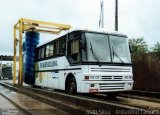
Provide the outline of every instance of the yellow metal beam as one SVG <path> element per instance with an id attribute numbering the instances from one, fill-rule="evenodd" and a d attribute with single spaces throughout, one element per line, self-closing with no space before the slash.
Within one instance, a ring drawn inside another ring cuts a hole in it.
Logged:
<path id="1" fill-rule="evenodd" d="M 47 27 L 43 26 L 31 26 L 33 25 L 29 26 L 25 24 L 23 26 L 23 31 L 35 31 L 45 33 L 54 34 L 58 34 L 63 30 L 59 30 L 58 28 Z"/>
<path id="2" fill-rule="evenodd" d="M 19 30 L 19 85 L 22 85 L 23 83 L 22 78 L 23 80 L 22 76 L 23 72 L 22 65 L 23 67 L 22 62 L 23 64 L 22 59 L 22 35 L 23 29 L 22 31 L 23 26 L 22 23 L 23 23 L 20 19 L 19 25 L 20 29 Z"/>
<path id="3" fill-rule="evenodd" d="M 49 26 L 57 27 L 62 30 L 67 30 L 71 28 L 71 27 L 72 26 L 63 24 L 48 22 L 36 20 L 33 20 L 22 18 L 20 20 L 25 23 L 34 24 L 42 25 Z"/>
<path id="4" fill-rule="evenodd" d="M 56 34 L 58 35 L 61 31 L 52 31 L 48 30 L 36 29 L 37 31 L 43 33 Z"/>

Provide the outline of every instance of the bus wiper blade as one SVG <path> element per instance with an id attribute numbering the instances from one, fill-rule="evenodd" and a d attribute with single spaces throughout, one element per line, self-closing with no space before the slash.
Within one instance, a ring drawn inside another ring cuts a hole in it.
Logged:
<path id="1" fill-rule="evenodd" d="M 120 61 L 124 64 L 124 62 L 123 61 L 117 53 L 118 52 L 115 52 L 113 47 L 112 45 L 113 54 L 113 58 L 114 60 L 114 55 L 116 55 Z"/>
<path id="2" fill-rule="evenodd" d="M 90 41 L 90 49 L 94 58 L 96 59 L 98 64 L 99 64 L 100 67 L 101 65 L 99 59 L 99 58 L 93 49 L 92 44 Z"/>

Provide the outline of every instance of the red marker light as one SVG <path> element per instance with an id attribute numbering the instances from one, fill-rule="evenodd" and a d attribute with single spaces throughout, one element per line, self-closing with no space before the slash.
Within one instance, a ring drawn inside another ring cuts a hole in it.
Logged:
<path id="1" fill-rule="evenodd" d="M 89 76 L 85 76 L 85 80 L 89 80 Z"/>

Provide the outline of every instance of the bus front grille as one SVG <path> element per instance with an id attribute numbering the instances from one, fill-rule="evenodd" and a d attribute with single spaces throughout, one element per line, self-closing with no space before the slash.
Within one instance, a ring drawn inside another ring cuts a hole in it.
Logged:
<path id="1" fill-rule="evenodd" d="M 122 81 L 123 77 L 124 76 L 102 76 L 102 80 L 109 81 Z"/>
<path id="2" fill-rule="evenodd" d="M 99 86 L 100 90 L 113 90 L 124 89 L 124 87 L 125 83 L 100 83 Z"/>

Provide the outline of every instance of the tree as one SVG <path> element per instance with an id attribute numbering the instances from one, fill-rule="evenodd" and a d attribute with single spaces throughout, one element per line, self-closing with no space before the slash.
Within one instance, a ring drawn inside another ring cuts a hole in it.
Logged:
<path id="1" fill-rule="evenodd" d="M 146 42 L 146 40 L 145 42 L 143 37 L 140 38 L 134 38 L 129 40 L 129 43 L 132 48 L 133 53 L 136 54 L 147 53 L 148 51 L 148 46 Z"/>
<path id="2" fill-rule="evenodd" d="M 155 47 L 151 48 L 153 52 L 160 52 L 160 43 L 158 42 L 153 46 Z"/>

